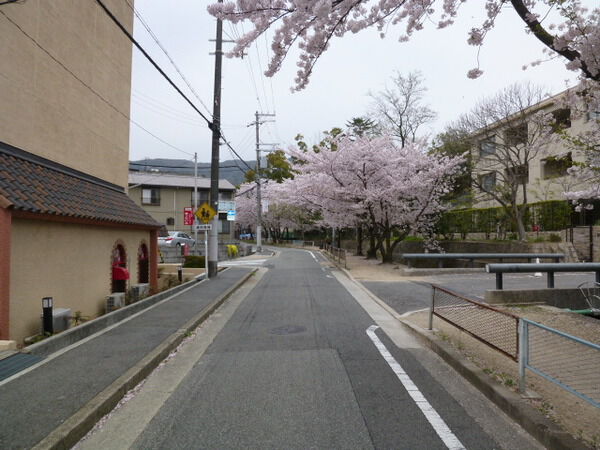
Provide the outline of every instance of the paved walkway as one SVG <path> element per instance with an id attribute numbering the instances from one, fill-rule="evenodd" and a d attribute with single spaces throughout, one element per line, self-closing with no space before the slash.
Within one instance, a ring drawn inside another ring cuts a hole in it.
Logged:
<path id="1" fill-rule="evenodd" d="M 89 414 L 96 415 L 106 413 L 97 405 L 112 403 L 112 397 L 122 396 L 136 376 L 152 369 L 184 336 L 187 331 L 201 321 L 205 313 L 217 302 L 223 298 L 252 272 L 252 268 L 231 268 L 220 273 L 217 278 L 202 282 L 122 322 L 48 357 L 17 376 L 0 382 L 0 448 L 5 449 L 33 447 L 52 433 L 50 440 L 44 441 L 42 447 L 61 441 L 58 436 L 82 420 L 82 413 L 87 407 Z M 62 425 L 60 432 L 55 431 Z"/>

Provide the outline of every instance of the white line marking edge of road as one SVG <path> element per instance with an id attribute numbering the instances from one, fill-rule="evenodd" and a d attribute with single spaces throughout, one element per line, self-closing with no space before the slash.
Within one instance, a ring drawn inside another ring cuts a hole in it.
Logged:
<path id="1" fill-rule="evenodd" d="M 466 448 L 452 432 L 445 422 L 425 398 L 411 379 L 406 373 L 402 367 L 394 358 L 374 332 L 380 327 L 372 324 L 366 331 L 369 337 L 409 394 L 445 445 L 451 450 L 458 450 Z"/>

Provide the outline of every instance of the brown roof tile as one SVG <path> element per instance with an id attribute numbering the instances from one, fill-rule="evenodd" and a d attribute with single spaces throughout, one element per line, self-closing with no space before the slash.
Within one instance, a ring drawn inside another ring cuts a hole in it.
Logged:
<path id="1" fill-rule="evenodd" d="M 4 197 L 13 204 L 13 209 L 29 212 L 95 220 L 107 222 L 156 227 L 161 225 L 131 200 L 120 187 L 83 173 L 44 159 L 0 142 L 0 197 Z"/>

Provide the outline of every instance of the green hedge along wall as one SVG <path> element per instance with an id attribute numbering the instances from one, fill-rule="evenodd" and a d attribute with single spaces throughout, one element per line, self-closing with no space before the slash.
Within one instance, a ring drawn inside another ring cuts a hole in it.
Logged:
<path id="1" fill-rule="evenodd" d="M 436 230 L 439 234 L 446 235 L 457 233 L 464 236 L 468 233 L 475 233 L 516 232 L 516 224 L 502 206 L 493 208 L 467 209 L 449 211 L 443 214 L 437 224 Z M 566 201 L 556 200 L 528 204 L 524 219 L 526 231 L 532 231 L 535 225 L 539 226 L 539 231 L 558 231 L 569 227 L 571 223 L 572 206 Z"/>

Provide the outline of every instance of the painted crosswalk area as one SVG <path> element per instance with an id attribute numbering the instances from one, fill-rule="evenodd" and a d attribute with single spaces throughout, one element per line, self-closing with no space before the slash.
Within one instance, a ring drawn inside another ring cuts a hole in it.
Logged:
<path id="1" fill-rule="evenodd" d="M 219 265 L 222 266 L 232 267 L 235 266 L 261 266 L 268 260 L 266 259 L 256 259 L 252 260 L 245 260 L 231 261 L 227 261 L 219 262 Z"/>

